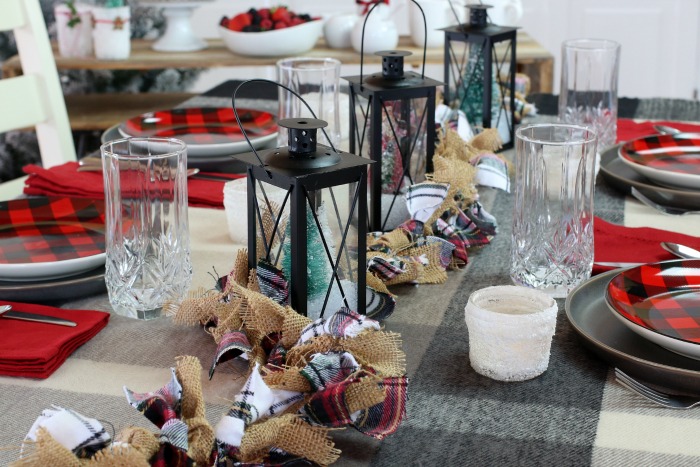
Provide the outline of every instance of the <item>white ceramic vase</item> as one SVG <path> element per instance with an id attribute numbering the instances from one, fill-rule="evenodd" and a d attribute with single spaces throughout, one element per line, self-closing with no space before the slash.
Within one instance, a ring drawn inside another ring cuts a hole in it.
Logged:
<path id="1" fill-rule="evenodd" d="M 107 60 L 123 60 L 128 58 L 130 54 L 130 9 L 127 5 L 122 7 L 109 8 L 103 7 L 94 7 L 92 11 L 94 22 L 93 39 L 95 55 L 98 59 Z"/>
<path id="2" fill-rule="evenodd" d="M 396 49 L 399 39 L 399 34 L 395 23 L 390 18 L 391 14 L 391 10 L 389 6 L 385 4 L 379 4 L 372 12 L 367 20 L 364 29 L 364 53 L 372 54 L 379 51 Z M 366 16 L 362 16 L 356 23 L 352 31 L 351 40 L 353 49 L 359 53 L 362 49 L 363 41 L 362 34 Z"/>
<path id="3" fill-rule="evenodd" d="M 328 46 L 335 49 L 350 48 L 352 44 L 351 39 L 352 31 L 356 24 L 361 18 L 355 14 L 340 14 L 331 17 L 325 22 L 323 30 L 326 42 Z"/>

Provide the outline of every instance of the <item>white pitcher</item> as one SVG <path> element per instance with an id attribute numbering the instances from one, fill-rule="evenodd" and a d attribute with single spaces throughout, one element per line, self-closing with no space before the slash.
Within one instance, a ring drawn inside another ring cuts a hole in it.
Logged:
<path id="1" fill-rule="evenodd" d="M 380 4 L 372 10 L 371 14 L 367 20 L 364 32 L 364 52 L 370 54 L 384 50 L 392 50 L 396 48 L 398 44 L 399 38 L 398 30 L 393 20 L 391 18 L 392 14 L 391 6 L 384 4 Z M 362 49 L 362 41 L 363 25 L 365 21 L 365 15 L 358 20 L 354 27 L 351 36 L 352 46 L 355 51 L 360 52 Z"/>
<path id="2" fill-rule="evenodd" d="M 488 10 L 488 15 L 492 23 L 501 26 L 517 26 L 523 15 L 523 9 L 522 0 L 489 0 L 485 3 L 492 5 L 494 7 Z"/>
<path id="3" fill-rule="evenodd" d="M 426 46 L 429 48 L 439 47 L 443 45 L 444 41 L 444 32 L 440 29 L 450 26 L 455 25 L 464 21 L 465 13 L 465 9 L 463 3 L 459 1 L 452 1 L 453 9 L 447 0 L 416 0 L 422 9 L 425 16 L 425 25 L 419 8 L 413 2 L 409 2 L 410 35 L 413 43 L 417 46 L 422 47 L 424 43 L 426 26 L 427 28 L 427 41 Z"/>

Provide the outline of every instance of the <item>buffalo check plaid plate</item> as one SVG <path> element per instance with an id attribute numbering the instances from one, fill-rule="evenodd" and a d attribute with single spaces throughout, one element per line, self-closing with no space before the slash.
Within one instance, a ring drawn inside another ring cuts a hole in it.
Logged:
<path id="1" fill-rule="evenodd" d="M 32 281 L 49 279 L 77 274 L 97 267 L 105 263 L 104 212 L 104 205 L 102 201 L 87 199 L 43 197 L 0 202 L 0 280 L 11 281 Z"/>
<path id="2" fill-rule="evenodd" d="M 622 161 L 643 175 L 662 185 L 678 186 L 697 190 L 700 185 L 700 134 L 679 134 L 677 135 L 656 135 L 632 140 L 620 146 L 619 155 Z"/>
<path id="3" fill-rule="evenodd" d="M 188 156 L 233 154 L 250 150 L 236 119 L 232 108 L 196 107 L 194 108 L 179 108 L 146 113 L 128 120 L 119 126 L 119 132 L 125 136 L 140 137 L 172 137 L 184 141 L 188 146 Z M 278 129 L 275 117 L 269 112 L 247 109 L 237 109 L 241 124 L 251 142 L 256 148 L 276 139 Z"/>
<path id="4" fill-rule="evenodd" d="M 613 277 L 606 290 L 606 301 L 613 314 L 633 331 L 663 347 L 689 357 L 700 359 L 700 260 L 674 260 L 648 264 L 626 270 Z"/>

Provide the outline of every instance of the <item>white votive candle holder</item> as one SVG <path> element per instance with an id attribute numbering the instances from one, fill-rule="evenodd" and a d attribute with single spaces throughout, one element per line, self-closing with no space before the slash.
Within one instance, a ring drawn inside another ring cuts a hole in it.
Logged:
<path id="1" fill-rule="evenodd" d="M 557 305 L 554 299 L 539 290 L 518 286 L 494 286 L 482 289 L 472 293 L 465 308 L 465 315 L 469 338 L 469 355 L 472 367 L 478 373 L 499 381 L 522 381 L 531 379 L 543 373 L 548 367 L 552 337 L 556 328 Z"/>
<path id="2" fill-rule="evenodd" d="M 236 244 L 247 245 L 247 236 L 248 232 L 247 221 L 247 178 L 240 178 L 231 181 L 224 184 L 223 193 L 224 197 L 223 202 L 226 214 L 230 239 Z M 283 189 L 267 184 L 265 184 L 265 195 L 264 196 L 259 188 L 256 191 L 257 197 L 261 207 L 265 205 L 265 196 L 266 194 L 268 200 L 274 203 L 277 208 L 281 207 L 284 201 L 287 192 Z M 287 204 L 286 212 L 290 211 Z"/>

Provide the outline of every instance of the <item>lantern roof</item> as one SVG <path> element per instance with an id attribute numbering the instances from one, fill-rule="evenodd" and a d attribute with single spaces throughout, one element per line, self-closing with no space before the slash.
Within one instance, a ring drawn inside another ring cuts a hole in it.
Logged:
<path id="1" fill-rule="evenodd" d="M 518 30 L 518 27 L 508 26 L 501 26 L 489 23 L 484 27 L 472 27 L 468 23 L 464 24 L 457 24 L 441 29 L 452 36 L 460 34 L 468 35 L 478 37 L 489 37 L 494 39 L 507 38 L 514 32 Z"/>
<path id="2" fill-rule="evenodd" d="M 377 92 L 392 90 L 401 91 L 399 90 L 421 89 L 435 87 L 444 85 L 445 83 L 428 77 L 422 76 L 418 73 L 411 71 L 407 71 L 401 79 L 395 80 L 386 80 L 381 73 L 377 73 L 369 75 L 361 75 L 342 77 L 353 85 L 360 85 L 370 91 Z"/>
<path id="3" fill-rule="evenodd" d="M 338 157 L 338 163 L 315 168 L 296 166 L 292 163 L 280 165 L 273 163 L 282 157 L 286 157 L 287 146 L 257 151 L 265 166 L 261 167 L 257 157 L 253 152 L 242 153 L 232 156 L 250 167 L 257 173 L 256 178 L 265 179 L 264 171 L 274 180 L 268 180 L 277 186 L 294 184 L 296 180 L 303 180 L 304 184 L 314 185 L 316 189 L 344 184 L 354 180 L 357 172 L 361 170 L 366 170 L 366 166 L 375 163 L 371 160 L 348 152 L 339 151 L 335 152 L 328 146 L 317 144 L 318 152 L 322 153 L 324 157 Z"/>

